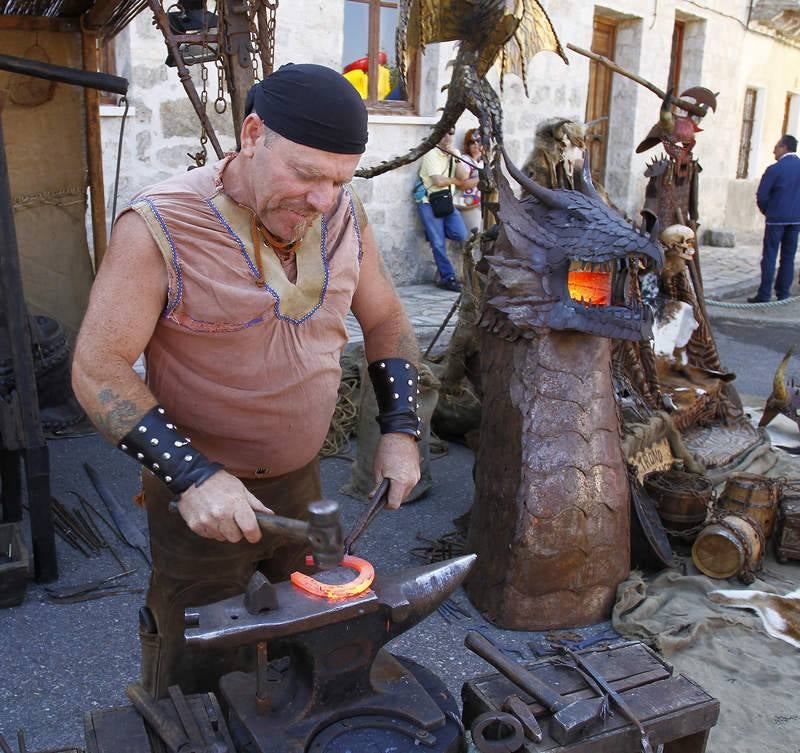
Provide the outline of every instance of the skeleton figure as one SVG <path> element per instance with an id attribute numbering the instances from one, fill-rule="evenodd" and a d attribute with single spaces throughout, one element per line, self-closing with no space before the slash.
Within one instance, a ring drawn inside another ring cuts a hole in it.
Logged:
<path id="1" fill-rule="evenodd" d="M 527 61 L 540 51 L 547 50 L 555 52 L 568 61 L 547 15 L 537 0 L 401 0 L 397 37 L 397 57 L 401 75 L 404 82 L 411 62 L 428 43 L 456 40 L 460 41 L 442 117 L 426 139 L 406 154 L 355 173 L 360 177 L 369 178 L 415 161 L 436 145 L 467 109 L 479 119 L 485 152 L 489 154 L 490 138 L 502 145 L 502 109 L 497 95 L 485 78 L 492 65 L 499 66 L 501 90 L 505 73 L 515 73 L 521 77 L 526 90 Z"/>
<path id="2" fill-rule="evenodd" d="M 645 173 L 648 180 L 642 213 L 643 221 L 649 229 L 659 222 L 662 227 L 681 225 L 696 233 L 699 224 L 698 209 L 698 179 L 701 169 L 692 152 L 700 118 L 695 115 L 690 117 L 682 110 L 673 111 L 673 98 L 669 93 L 663 101 L 659 119 L 636 149 L 639 154 L 661 143 L 666 153 L 648 164 Z M 662 275 L 659 286 L 662 297 L 691 306 L 697 324 L 687 344 L 679 352 L 680 362 L 674 362 L 690 381 L 694 380 L 690 373 L 703 380 L 709 377 L 729 382 L 734 375 L 724 373 L 703 302 L 703 288 L 699 257 L 696 251 L 682 260 L 681 269 L 674 274 Z M 632 379 L 654 408 L 664 405 L 671 409 L 669 397 L 664 395 L 658 378 L 654 373 L 654 359 L 643 346 L 638 360 L 643 371 Z M 720 418 L 730 425 L 744 420 L 739 398 L 732 385 L 724 384 L 720 388 L 714 416 L 704 414 L 705 418 Z M 716 109 L 716 94 L 702 87 L 694 87 L 683 92 L 681 97 L 693 99 L 705 109 Z M 627 362 L 626 371 L 636 368 L 628 348 L 623 355 Z"/>
<path id="3" fill-rule="evenodd" d="M 665 358 L 671 367 L 682 368 L 688 364 L 686 348 L 693 332 L 697 329 L 698 325 L 691 305 L 664 295 L 662 291 L 662 284 L 668 285 L 674 277 L 684 274 L 687 262 L 692 260 L 694 253 L 694 233 L 689 227 L 682 225 L 672 225 L 661 233 L 660 239 L 666 250 L 664 267 L 660 274 L 650 269 L 641 276 L 640 283 L 643 301 L 652 308 L 654 313 L 653 340 L 652 348 L 657 357 Z"/>

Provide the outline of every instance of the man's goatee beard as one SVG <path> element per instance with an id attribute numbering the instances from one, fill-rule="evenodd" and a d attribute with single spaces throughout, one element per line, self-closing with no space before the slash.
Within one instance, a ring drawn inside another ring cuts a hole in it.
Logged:
<path id="1" fill-rule="evenodd" d="M 296 225 L 292 232 L 291 238 L 289 240 L 290 243 L 295 243 L 303 238 L 303 237 L 312 223 L 313 219 L 308 219 Z"/>

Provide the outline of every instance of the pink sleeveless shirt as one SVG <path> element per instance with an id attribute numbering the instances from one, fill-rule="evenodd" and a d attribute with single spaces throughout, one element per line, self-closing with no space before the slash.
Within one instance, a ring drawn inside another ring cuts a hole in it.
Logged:
<path id="1" fill-rule="evenodd" d="M 313 459 L 324 441 L 334 409 L 341 375 L 339 357 L 348 339 L 345 322 L 359 278 L 362 230 L 366 223 L 362 205 L 350 186 L 343 188 L 333 209 L 314 222 L 296 249 L 297 280 L 290 283 L 275 252 L 265 243 L 261 250 L 266 284 L 259 287 L 251 229 L 252 212 L 227 198 L 220 178 L 230 157 L 145 189 L 129 206 L 144 219 L 164 258 L 168 277 L 168 302 L 145 352 L 148 385 L 168 414 L 204 454 L 241 478 L 273 477 L 302 467 Z"/>

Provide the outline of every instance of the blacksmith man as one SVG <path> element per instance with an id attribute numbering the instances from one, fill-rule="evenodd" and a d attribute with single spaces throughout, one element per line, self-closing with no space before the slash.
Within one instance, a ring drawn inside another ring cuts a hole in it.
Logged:
<path id="1" fill-rule="evenodd" d="M 303 517 L 308 502 L 321 497 L 317 456 L 333 413 L 340 379 L 339 356 L 348 339 L 344 319 L 351 308 L 363 329 L 370 374 L 379 402 L 382 437 L 375 454 L 375 479 L 390 478 L 389 507 L 397 508 L 419 479 L 416 344 L 411 327 L 385 270 L 363 208 L 350 183 L 367 141 L 367 113 L 355 89 L 338 73 L 322 66 L 289 64 L 278 70 L 249 91 L 239 153 L 145 189 L 116 220 L 108 251 L 98 274 L 76 347 L 72 377 L 75 393 L 101 433 L 142 464 L 144 501 L 148 510 L 153 568 L 147 602 L 152 617 L 141 626 L 143 685 L 159 698 L 176 682 L 188 693 L 213 689 L 220 673 L 247 667 L 248 657 L 205 651 L 196 655 L 183 644 L 183 609 L 241 593 L 256 566 L 273 579 L 283 579 L 302 562 L 302 546 L 261 534 L 253 510 Z M 148 376 L 144 384 L 131 367 L 144 351 Z M 167 505 L 177 497 L 180 515 L 170 515 Z"/>

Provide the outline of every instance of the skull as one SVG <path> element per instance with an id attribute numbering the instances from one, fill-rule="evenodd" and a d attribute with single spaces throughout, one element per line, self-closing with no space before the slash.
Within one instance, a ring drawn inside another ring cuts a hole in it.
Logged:
<path id="1" fill-rule="evenodd" d="M 686 266 L 685 262 L 692 259 L 694 252 L 695 232 L 686 225 L 675 224 L 667 227 L 660 235 L 660 241 L 666 248 L 665 266 L 662 273 L 665 278 L 670 278 L 683 272 Z"/>

